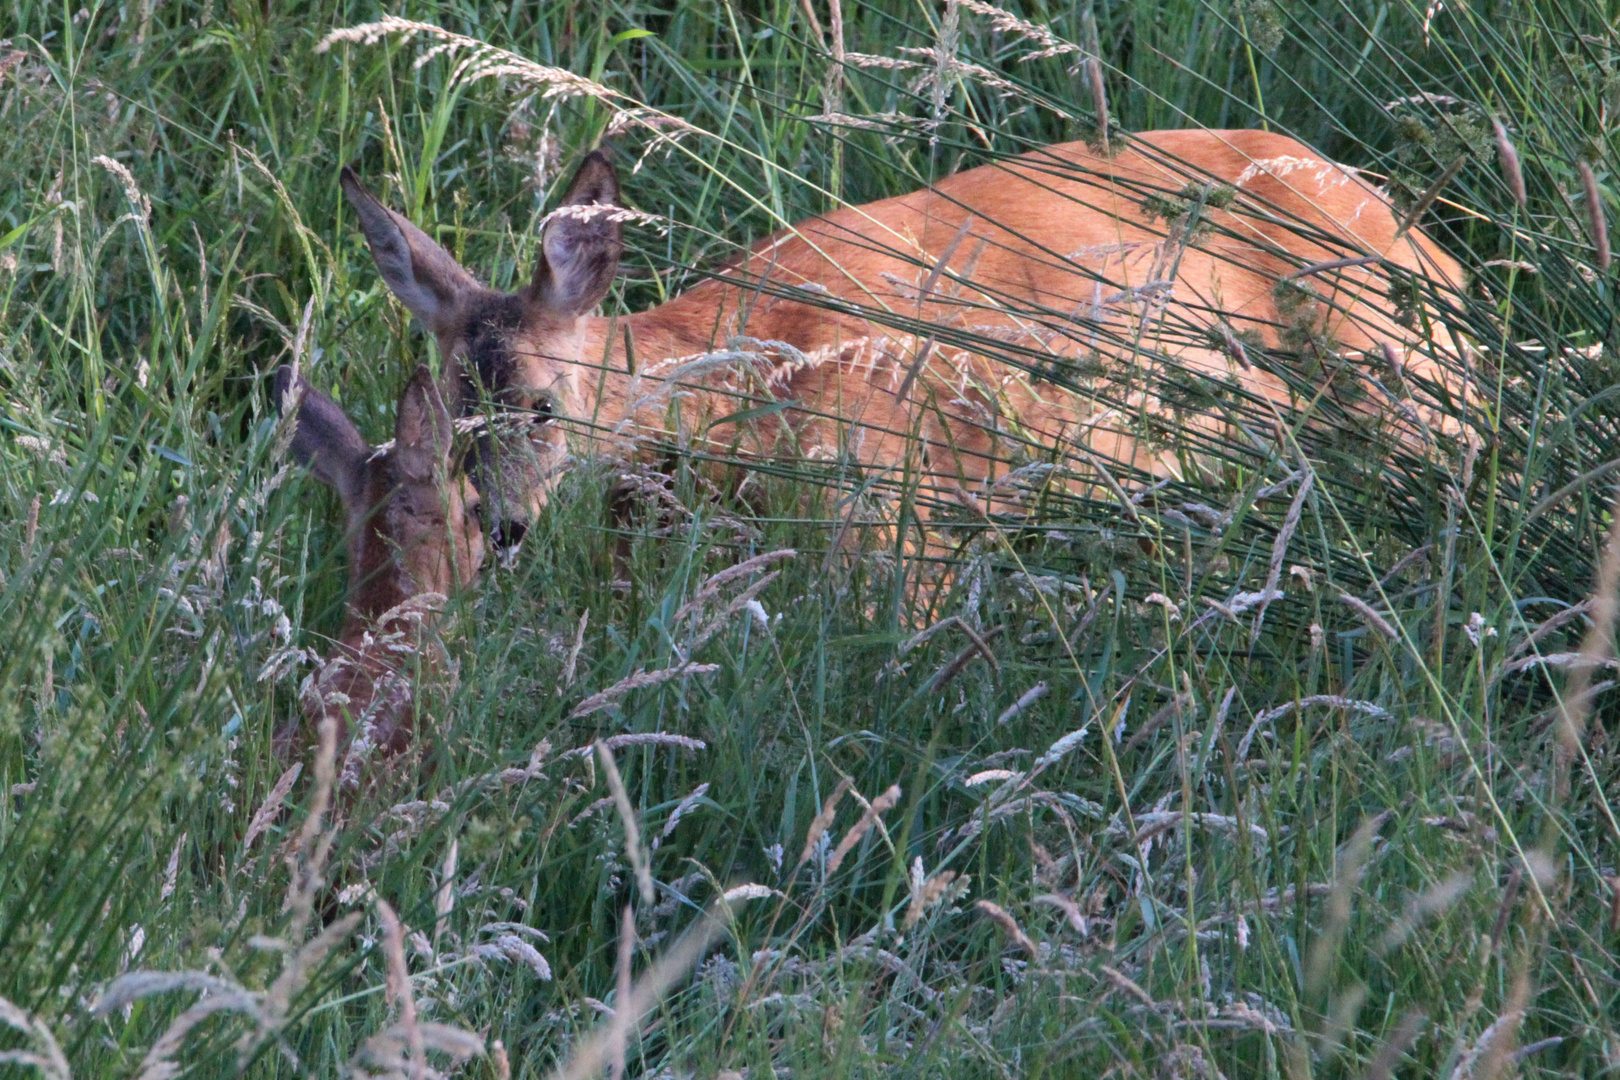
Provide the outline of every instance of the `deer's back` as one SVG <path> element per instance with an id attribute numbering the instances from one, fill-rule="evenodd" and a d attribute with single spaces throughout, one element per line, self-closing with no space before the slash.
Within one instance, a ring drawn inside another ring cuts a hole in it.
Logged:
<path id="1" fill-rule="evenodd" d="M 801 403 L 791 433 L 796 452 L 842 453 L 841 433 L 855 427 L 857 454 L 868 463 L 898 460 L 908 430 L 923 435 L 925 466 L 973 482 L 992 481 L 1019 459 L 1019 449 L 1073 436 L 1093 452 L 1155 472 L 1176 471 L 1169 455 L 1144 448 L 1140 420 L 1167 412 L 1147 372 L 1168 367 L 1237 384 L 1247 394 L 1287 404 L 1288 386 L 1216 342 L 1258 337 L 1267 347 L 1293 348 L 1285 335 L 1303 325 L 1342 355 L 1396 348 L 1410 371 L 1442 383 L 1448 378 L 1397 320 L 1388 297 L 1390 264 L 1418 274 L 1447 291 L 1461 282 L 1460 267 L 1416 228 L 1399 235 L 1400 222 L 1384 197 L 1364 180 L 1289 138 L 1265 132 L 1188 130 L 1137 135 L 1110 157 L 1079 143 L 1061 144 L 957 174 L 917 192 L 819 216 L 756 244 L 737 266 L 641 318 L 638 332 L 653 341 L 734 335 L 792 346 L 768 352 L 775 366 L 760 377 L 771 394 Z M 1019 368 L 1078 362 L 1095 378 L 1099 393 L 1072 393 L 1028 378 Z M 1279 308 L 1278 281 L 1306 266 L 1372 257 L 1300 278 L 1314 292 L 1304 313 Z M 1218 418 L 1181 415 L 1178 425 L 1213 432 Z M 973 344 L 994 340 L 1003 359 L 987 359 Z M 775 449 L 768 432 L 753 449 Z M 1422 437 L 1409 423 L 1401 437 Z M 1387 401 L 1357 406 L 1375 412 Z"/>

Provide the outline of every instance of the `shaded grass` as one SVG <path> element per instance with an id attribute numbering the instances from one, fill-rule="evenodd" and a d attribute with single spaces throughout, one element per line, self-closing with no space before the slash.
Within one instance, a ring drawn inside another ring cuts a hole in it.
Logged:
<path id="1" fill-rule="evenodd" d="M 462 674 L 424 768 L 357 795 L 338 830 L 320 915 L 365 911 L 365 922 L 300 989 L 275 1037 L 255 1044 L 248 1072 L 329 1075 L 399 1014 L 385 998 L 384 920 L 365 889 L 397 908 L 422 1015 L 504 1040 L 516 1075 L 544 1074 L 618 997 L 618 920 L 637 890 L 623 823 L 590 756 L 562 756 L 602 735 L 677 733 L 705 747 L 627 745 L 616 751 L 659 895 L 636 909 L 636 972 L 727 887 L 753 882 L 776 892 L 735 903 L 727 933 L 632 1043 L 632 1072 L 786 1068 L 830 1075 L 1367 1075 L 1392 1044 L 1410 1074 L 1490 1075 L 1495 1055 L 1540 1047 L 1505 1070 L 1598 1074 L 1613 1060 L 1613 822 L 1607 697 L 1573 760 L 1553 752 L 1563 662 L 1514 664 L 1579 648 L 1579 616 L 1521 650 L 1530 630 L 1587 594 L 1609 483 L 1581 483 L 1539 515 L 1532 506 L 1615 457 L 1611 276 L 1597 273 L 1575 161 L 1607 158 L 1610 33 L 1598 7 L 1443 13 L 1423 40 L 1421 7 L 1245 5 L 1240 13 L 1197 5 L 1118 4 L 1093 14 L 1119 126 L 1287 124 L 1329 153 L 1384 173 L 1412 201 L 1466 151 L 1429 222 L 1476 274 L 1477 288 L 1441 317 L 1470 334 L 1497 400 L 1447 477 L 1412 462 L 1376 473 L 1358 441 L 1307 438 L 1305 496 L 1260 633 L 1235 597 L 1262 586 L 1305 470 L 1284 444 L 1263 455 L 1232 446 L 1229 488 L 1166 487 L 1131 513 L 1107 499 L 1051 506 L 1033 521 L 957 522 L 949 588 L 913 590 L 937 571 L 893 528 L 828 558 L 846 504 L 807 510 L 803 488 L 830 478 L 788 465 L 745 500 L 726 497 L 685 457 L 645 476 L 668 495 L 626 524 L 609 512 L 607 467 L 576 469 L 511 571 L 490 574 L 452 613 Z M 312 811 L 307 775 L 249 847 L 249 823 L 282 773 L 270 735 L 296 706 L 300 648 L 319 650 L 341 621 L 341 539 L 335 505 L 272 458 L 273 418 L 257 377 L 294 349 L 309 304 L 310 367 L 372 436 L 387 430 L 398 381 L 430 347 L 383 291 L 336 191 L 336 165 L 357 158 L 457 254 L 507 288 L 527 275 L 546 194 L 613 116 L 605 105 L 454 78 L 454 64 L 398 42 L 312 51 L 325 32 L 373 15 L 343 4 L 289 13 L 233 4 L 131 6 L 70 13 L 25 3 L 1 32 L 23 56 L 0 81 L 0 118 L 15 135 L 0 171 L 0 377 L 5 387 L 0 558 L 0 994 L 44 1022 L 79 1076 L 130 1074 L 191 998 L 153 995 L 102 1017 L 87 1006 L 126 970 L 203 971 L 267 992 L 311 931 L 289 923 L 287 851 Z M 884 118 L 875 131 L 820 122 L 827 62 L 795 4 L 750 7 L 439 8 L 440 24 L 610 84 L 712 133 L 649 155 L 626 184 L 638 205 L 682 222 L 665 236 L 643 234 L 614 305 L 654 303 L 718 264 L 741 240 L 833 203 L 889 195 L 987 157 L 1087 132 L 1086 100 L 1062 58 L 1021 62 L 1026 45 L 959 10 L 958 54 L 997 72 L 1016 93 L 959 78 L 940 89 L 876 68 L 846 73 L 845 111 Z M 942 11 L 867 4 L 846 14 L 847 50 L 885 56 L 938 41 Z M 678 614 L 716 571 L 786 547 L 781 576 L 691 652 L 737 581 L 698 614 Z M 902 793 L 833 873 L 826 858 L 863 815 L 850 795 L 797 870 L 811 820 L 843 779 L 863 798 Z M 244 1021 L 222 1017 L 197 1028 L 180 1055 L 197 1074 L 236 1072 Z M 690 659 L 719 669 L 624 694 L 610 710 L 573 717 L 589 695 Z M 1501 112 L 1524 164 L 1527 210 L 1500 179 L 1487 117 Z M 550 980 L 500 939 L 512 922 L 542 931 Z M 1066 41 L 1086 42 L 1083 11 L 1022 11 Z M 981 899 L 1008 911 L 1036 955 L 973 906 Z M 652 140 L 640 130 L 616 137 L 628 166 Z M 1269 59 L 1261 31 L 1274 15 L 1286 36 Z M 1427 90 L 1460 100 L 1380 107 Z M 950 614 L 961 620 L 912 645 L 917 629 Z M 532 761 L 533 776 L 468 783 Z M 1338 594 L 1374 607 L 1393 639 Z M 1036 683 L 1048 692 L 1000 722 Z M 127 166 L 136 191 L 94 157 Z"/>

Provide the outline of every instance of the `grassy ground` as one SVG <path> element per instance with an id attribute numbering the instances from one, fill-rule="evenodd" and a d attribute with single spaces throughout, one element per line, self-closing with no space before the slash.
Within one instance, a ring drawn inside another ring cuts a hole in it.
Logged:
<path id="1" fill-rule="evenodd" d="M 1593 582 L 1620 447 L 1606 231 L 1620 54 L 1608 5 L 1184 2 L 996 10 L 883 1 L 834 12 L 790 3 L 406 6 L 399 13 L 596 81 L 622 97 L 572 93 L 534 69 L 482 76 L 504 57 L 470 45 L 433 56 L 434 35 L 376 34 L 317 48 L 328 33 L 379 17 L 366 5 L 132 0 L 75 11 L 25 0 L 0 14 L 0 521 L 0 1076 L 407 1075 L 421 1053 L 468 1076 L 585 1074 L 597 1024 L 629 1016 L 625 1073 L 670 1076 L 1598 1076 L 1620 1067 L 1612 679 L 1614 566 Z M 618 147 L 630 201 L 671 225 L 636 230 L 614 306 L 653 303 L 773 226 L 834 204 L 901 192 L 970 163 L 1099 128 L 1084 57 L 1098 55 L 1117 128 L 1272 125 L 1381 175 L 1474 275 L 1466 299 L 1439 318 L 1472 338 L 1490 403 L 1444 465 L 1404 461 L 1387 470 L 1344 430 L 1232 446 L 1226 486 L 1171 486 L 1129 510 L 1115 502 L 1051 507 L 1040 520 L 961 525 L 948 589 L 912 589 L 939 571 L 879 528 L 862 556 L 827 555 L 847 503 L 801 497 L 833 478 L 792 466 L 739 502 L 678 458 L 640 476 L 653 505 L 615 537 L 607 465 L 576 469 L 510 569 L 488 571 L 444 627 L 461 685 L 432 711 L 428 760 L 327 811 L 316 769 L 289 776 L 270 741 L 341 615 L 344 572 L 337 503 L 278 459 L 264 375 L 293 354 L 380 441 L 404 377 L 432 349 L 381 285 L 335 183 L 349 161 L 501 287 L 529 272 L 536 220 L 581 153 L 605 135 Z M 690 662 L 714 668 L 626 690 L 625 680 Z"/>

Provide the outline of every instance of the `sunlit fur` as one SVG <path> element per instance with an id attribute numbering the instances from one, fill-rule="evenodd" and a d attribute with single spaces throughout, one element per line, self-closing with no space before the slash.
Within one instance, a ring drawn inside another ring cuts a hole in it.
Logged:
<path id="1" fill-rule="evenodd" d="M 1218 409 L 1172 411 L 1149 368 L 1227 381 L 1284 410 L 1300 407 L 1282 380 L 1249 364 L 1243 340 L 1277 349 L 1290 332 L 1301 360 L 1354 373 L 1341 407 L 1379 422 L 1410 452 L 1429 453 L 1435 431 L 1456 432 L 1455 422 L 1410 388 L 1435 383 L 1457 403 L 1471 400 L 1456 341 L 1427 341 L 1395 319 L 1389 266 L 1423 278 L 1425 296 L 1448 296 L 1463 283 L 1459 266 L 1418 229 L 1406 229 L 1378 189 L 1291 138 L 1266 132 L 1185 130 L 1138 134 L 1108 157 L 1080 143 L 1052 146 L 957 174 L 919 192 L 825 214 L 755 244 L 737 264 L 652 310 L 605 317 L 589 311 L 606 292 L 619 256 L 619 226 L 605 215 L 551 218 L 531 286 L 509 297 L 482 287 L 434 242 L 369 196 L 350 173 L 344 181 L 386 280 L 461 364 L 467 382 L 521 408 L 541 404 L 582 431 L 624 440 L 673 439 L 724 454 L 849 456 L 863 468 L 914 473 L 933 489 L 985 510 L 1005 505 L 999 479 L 1056 443 L 1079 446 L 1073 487 L 1101 486 L 1110 470 L 1184 476 L 1207 466 L 1163 437 L 1164 431 L 1219 438 L 1231 425 Z M 542 502 L 564 452 L 557 424 L 542 423 L 539 442 L 509 440 L 487 455 L 524 490 L 502 495 L 501 516 Z M 1059 388 L 973 350 L 990 338 L 1036 363 L 1083 361 L 1103 395 Z M 580 168 L 562 206 L 615 205 L 618 180 L 604 157 L 593 153 Z M 1319 269 L 1298 280 L 1313 291 L 1298 310 L 1278 311 L 1278 282 L 1303 268 L 1360 258 L 1364 264 Z M 744 429 L 713 421 L 770 400 L 794 405 Z M 760 359 L 704 369 L 698 358 L 730 344 Z M 525 466 L 500 447 L 536 448 L 544 467 Z M 1173 204 L 1168 217 L 1147 214 L 1143 200 L 1154 195 Z M 1179 211 L 1201 187 L 1214 201 L 1191 215 Z M 1344 376 L 1321 388 L 1329 397 L 1344 393 Z"/>

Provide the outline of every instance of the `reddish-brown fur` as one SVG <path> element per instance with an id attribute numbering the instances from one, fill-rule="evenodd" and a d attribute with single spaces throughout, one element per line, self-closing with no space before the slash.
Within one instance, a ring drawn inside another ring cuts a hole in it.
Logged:
<path id="1" fill-rule="evenodd" d="M 1138 134 L 1110 157 L 1073 142 L 966 171 L 921 191 L 816 217 L 756 244 L 737 266 L 649 311 L 606 317 L 589 314 L 605 294 L 619 260 L 618 183 L 604 157 L 590 155 L 548 225 L 532 285 L 510 297 L 483 288 L 432 240 L 367 194 L 350 172 L 343 180 L 387 281 L 477 384 L 509 404 L 596 425 L 610 436 L 672 438 L 723 453 L 849 456 L 869 471 L 914 472 L 937 489 L 984 509 L 1004 504 L 997 481 L 1059 440 L 1080 450 L 1070 487 L 1112 481 L 1112 474 L 1182 475 L 1205 464 L 1167 443 L 1164 432 L 1218 436 L 1229 420 L 1217 411 L 1171 413 L 1150 373 L 1172 371 L 1236 384 L 1257 404 L 1297 413 L 1302 405 L 1281 378 L 1248 365 L 1243 339 L 1277 349 L 1287 334 L 1302 363 L 1355 371 L 1347 412 L 1382 418 L 1398 440 L 1422 453 L 1436 431 L 1457 429 L 1429 400 L 1389 379 L 1384 357 L 1459 401 L 1467 401 L 1454 340 L 1428 341 L 1398 323 L 1389 293 L 1392 267 L 1415 276 L 1429 305 L 1462 286 L 1461 268 L 1417 228 L 1404 231 L 1387 201 L 1370 184 L 1287 137 L 1266 132 L 1187 130 Z M 503 465 L 505 478 L 480 476 L 484 493 L 498 492 L 506 519 L 521 517 L 513 503 L 541 503 L 555 470 Z M 1092 380 L 1067 391 L 973 349 L 990 338 L 1033 364 L 1088 362 Z M 542 461 L 561 461 L 560 434 L 542 422 L 529 440 L 506 440 L 491 460 L 515 447 Z M 741 431 L 712 421 L 772 399 L 795 406 Z M 1278 281 L 1307 268 L 1298 281 L 1314 292 L 1297 311 L 1278 311 Z M 704 356 L 729 345 L 753 357 L 720 365 Z M 1149 195 L 1174 203 L 1166 220 L 1143 210 Z"/>
<path id="2" fill-rule="evenodd" d="M 388 756 L 404 750 L 413 741 L 419 678 L 454 679 L 446 658 L 431 630 L 446 596 L 472 580 L 482 560 L 483 546 L 476 497 L 463 477 L 450 468 L 452 420 L 427 367 L 418 367 L 400 400 L 393 444 L 383 448 L 372 448 L 336 404 L 286 367 L 277 372 L 275 396 L 279 410 L 288 409 L 295 386 L 298 392 L 297 421 L 290 447 L 295 457 L 339 493 L 345 514 L 350 577 L 343 628 L 336 645 L 304 685 L 300 704 L 312 731 L 328 716 L 336 722 L 341 746 L 353 722 L 361 731 L 348 750 L 344 779 L 353 783 L 361 760 L 375 749 Z M 296 724 L 278 734 L 278 744 L 289 747 L 296 734 Z"/>

